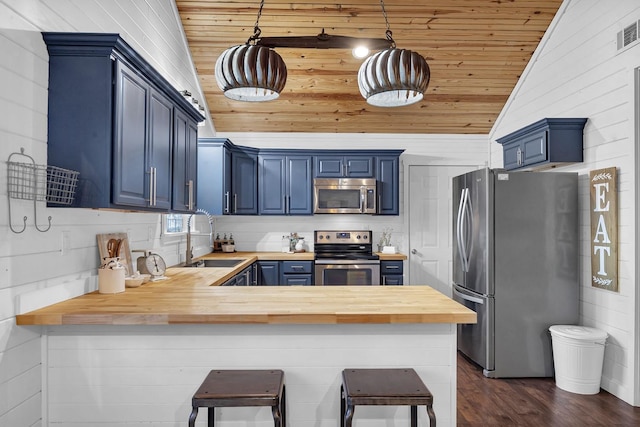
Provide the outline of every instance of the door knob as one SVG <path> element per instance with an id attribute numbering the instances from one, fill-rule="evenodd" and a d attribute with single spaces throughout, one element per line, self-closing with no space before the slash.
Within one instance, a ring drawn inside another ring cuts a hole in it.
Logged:
<path id="1" fill-rule="evenodd" d="M 411 252 L 411 254 L 417 254 L 417 250 L 416 249 L 412 249 Z"/>

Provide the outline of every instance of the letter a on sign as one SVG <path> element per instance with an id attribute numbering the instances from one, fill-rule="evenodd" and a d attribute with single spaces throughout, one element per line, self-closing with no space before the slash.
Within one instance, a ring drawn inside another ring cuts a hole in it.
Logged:
<path id="1" fill-rule="evenodd" d="M 614 291 L 618 291 L 618 247 L 617 237 L 618 233 L 617 214 L 617 178 L 616 167 L 590 171 L 590 195 L 591 247 L 591 260 L 592 286 Z"/>

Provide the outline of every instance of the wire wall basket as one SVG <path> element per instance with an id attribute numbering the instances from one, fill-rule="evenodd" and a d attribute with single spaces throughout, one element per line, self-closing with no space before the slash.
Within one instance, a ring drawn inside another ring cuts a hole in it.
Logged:
<path id="1" fill-rule="evenodd" d="M 8 196 L 15 199 L 42 201 L 64 205 L 71 205 L 73 202 L 78 179 L 79 172 L 48 165 L 42 165 L 8 161 Z"/>
<path id="2" fill-rule="evenodd" d="M 37 165 L 31 156 L 25 154 L 22 147 L 20 153 L 12 153 L 9 157 L 7 163 L 8 178 L 7 183 L 7 192 L 9 199 L 9 221 L 12 232 L 21 233 L 26 229 L 27 216 L 23 217 L 24 225 L 23 229 L 19 231 L 14 230 L 11 221 L 11 199 L 30 200 L 34 202 L 34 217 L 36 213 L 36 201 L 42 201 L 62 205 L 72 205 L 77 185 L 79 172 L 48 165 Z M 51 227 L 51 217 L 49 217 L 49 227 L 42 230 L 37 224 L 37 217 L 35 220 L 38 231 L 46 231 Z"/>
<path id="3" fill-rule="evenodd" d="M 10 198 L 27 200 L 46 201 L 46 178 L 47 172 L 45 166 L 37 165 L 34 163 L 25 163 L 8 161 L 8 194 Z"/>
<path id="4" fill-rule="evenodd" d="M 72 205 L 78 180 L 79 171 L 64 169 L 59 167 L 48 165 L 46 169 L 46 181 L 47 185 L 46 198 L 47 202 L 65 205 Z"/>

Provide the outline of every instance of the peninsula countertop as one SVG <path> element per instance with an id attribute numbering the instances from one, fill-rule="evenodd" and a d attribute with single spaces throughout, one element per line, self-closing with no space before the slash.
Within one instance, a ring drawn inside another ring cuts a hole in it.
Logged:
<path id="1" fill-rule="evenodd" d="M 476 323 L 475 313 L 428 286 L 247 286 L 237 287 L 217 286 L 257 260 L 273 259 L 312 260 L 312 254 L 277 254 L 245 252 L 213 256 L 219 257 L 245 259 L 234 268 L 187 268 L 175 267 L 167 269 L 165 280 L 146 283 L 136 288 L 126 288 L 125 292 L 114 294 L 102 294 L 94 292 L 16 316 L 16 322 L 20 325 L 151 325 L 186 324 L 342 324 L 365 323 L 376 324 L 411 323 Z"/>

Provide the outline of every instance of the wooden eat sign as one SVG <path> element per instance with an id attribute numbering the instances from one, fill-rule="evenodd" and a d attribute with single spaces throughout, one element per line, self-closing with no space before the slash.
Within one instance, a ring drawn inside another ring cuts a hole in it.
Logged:
<path id="1" fill-rule="evenodd" d="M 617 202 L 617 176 L 616 167 L 591 171 L 589 180 L 590 186 L 591 258 L 592 286 L 614 291 L 618 291 L 618 225 Z"/>

